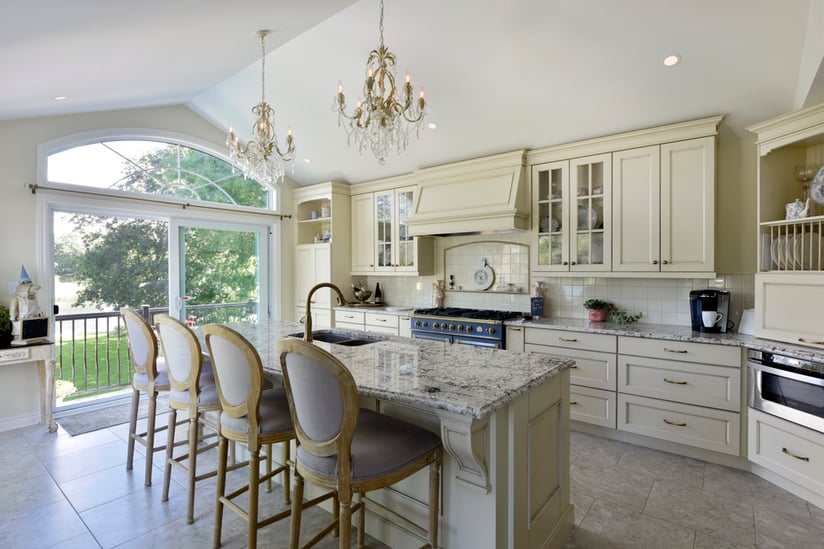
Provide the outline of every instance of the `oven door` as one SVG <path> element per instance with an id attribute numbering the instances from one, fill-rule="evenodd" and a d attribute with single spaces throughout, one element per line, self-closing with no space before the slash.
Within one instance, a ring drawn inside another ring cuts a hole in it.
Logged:
<path id="1" fill-rule="evenodd" d="M 452 336 L 448 334 L 435 333 L 420 331 L 414 331 L 413 329 L 411 336 L 413 338 L 428 340 L 438 341 L 442 342 L 451 343 L 452 341 Z"/>
<path id="2" fill-rule="evenodd" d="M 824 380 L 799 370 L 786 370 L 751 360 L 748 361 L 749 371 L 749 405 L 754 408 L 820 432 L 824 433 Z"/>
<path id="3" fill-rule="evenodd" d="M 453 338 L 453 343 L 457 345 L 467 345 L 479 347 L 484 347 L 494 349 L 502 349 L 504 344 L 499 340 L 493 339 L 479 338 L 468 336 L 463 336 L 455 335 Z"/>

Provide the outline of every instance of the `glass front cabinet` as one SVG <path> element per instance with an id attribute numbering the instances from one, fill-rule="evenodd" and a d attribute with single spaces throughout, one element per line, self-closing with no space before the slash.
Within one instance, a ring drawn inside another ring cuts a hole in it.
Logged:
<path id="1" fill-rule="evenodd" d="M 609 271 L 611 267 L 611 241 L 608 229 L 610 225 L 611 154 L 600 155 L 548 163 L 533 166 L 532 176 L 533 186 L 533 217 L 538 220 L 538 251 L 533 270 L 555 272 L 592 272 Z"/>

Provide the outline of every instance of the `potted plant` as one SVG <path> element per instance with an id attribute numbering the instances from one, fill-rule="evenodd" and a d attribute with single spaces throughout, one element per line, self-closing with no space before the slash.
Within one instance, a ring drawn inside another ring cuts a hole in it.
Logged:
<path id="1" fill-rule="evenodd" d="M 613 307 L 612 303 L 599 299 L 592 298 L 585 301 L 583 305 L 588 311 L 588 317 L 590 322 L 602 322 L 606 320 L 606 315 Z"/>
<path id="2" fill-rule="evenodd" d="M 0 348 L 9 346 L 11 342 L 13 326 L 9 310 L 6 306 L 0 304 Z"/>

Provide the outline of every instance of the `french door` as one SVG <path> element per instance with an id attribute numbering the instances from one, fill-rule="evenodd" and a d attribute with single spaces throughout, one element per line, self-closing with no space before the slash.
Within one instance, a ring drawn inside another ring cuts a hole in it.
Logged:
<path id="1" fill-rule="evenodd" d="M 170 228 L 169 263 L 169 301 L 170 313 L 193 326 L 213 322 L 242 322 L 255 321 L 269 316 L 269 228 L 264 226 L 172 219 Z"/>

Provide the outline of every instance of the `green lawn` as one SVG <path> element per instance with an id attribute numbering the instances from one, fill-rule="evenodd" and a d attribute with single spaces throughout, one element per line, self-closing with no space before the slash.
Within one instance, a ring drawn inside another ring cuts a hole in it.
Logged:
<path id="1" fill-rule="evenodd" d="M 92 334 L 83 339 L 79 339 L 56 346 L 57 370 L 56 378 L 72 382 L 76 388 L 75 397 L 121 389 L 131 384 L 131 369 L 128 356 L 128 344 L 126 332 L 121 330 L 119 335 L 114 331 L 107 333 Z"/>

